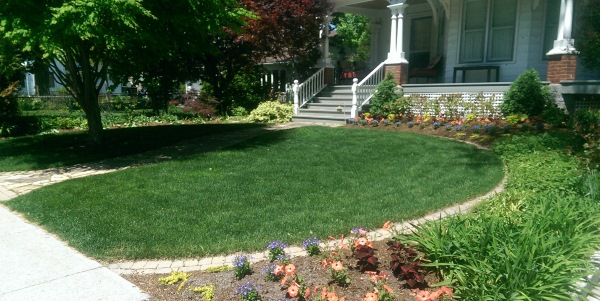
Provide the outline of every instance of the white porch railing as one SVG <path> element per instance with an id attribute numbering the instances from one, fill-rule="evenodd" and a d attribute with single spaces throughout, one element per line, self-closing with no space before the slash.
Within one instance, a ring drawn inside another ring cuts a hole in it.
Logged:
<path id="1" fill-rule="evenodd" d="M 375 92 L 380 82 L 384 80 L 385 74 L 385 62 L 383 62 L 379 65 L 370 73 L 358 84 L 358 79 L 354 78 L 354 83 L 352 87 L 352 92 L 353 96 L 352 101 L 351 118 L 357 117 L 357 112 L 361 109 L 363 105 L 367 104 Z"/>
<path id="2" fill-rule="evenodd" d="M 294 114 L 297 115 L 299 114 L 299 109 L 307 103 L 317 94 L 325 88 L 327 84 L 325 82 L 325 68 L 322 68 L 319 70 L 309 78 L 301 84 L 297 84 L 300 82 L 298 80 L 294 80 L 293 90 L 294 96 Z"/>

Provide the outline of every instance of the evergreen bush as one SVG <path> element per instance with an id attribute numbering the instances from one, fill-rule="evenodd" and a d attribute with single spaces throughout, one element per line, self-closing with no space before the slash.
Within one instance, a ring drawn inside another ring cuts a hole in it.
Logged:
<path id="1" fill-rule="evenodd" d="M 550 91 L 548 87 L 543 85 L 536 70 L 532 69 L 528 69 L 518 76 L 516 80 L 511 85 L 509 90 L 505 95 L 505 99 L 501 106 L 501 111 L 504 116 L 507 116 L 513 114 L 525 114 L 532 117 L 542 115 L 546 107 L 553 103 Z"/>
<path id="2" fill-rule="evenodd" d="M 392 73 L 388 73 L 385 78 L 378 86 L 376 91 L 370 101 L 370 105 L 369 110 L 372 116 L 373 116 L 377 119 L 387 116 L 391 112 L 387 111 L 392 103 L 401 97 Z"/>

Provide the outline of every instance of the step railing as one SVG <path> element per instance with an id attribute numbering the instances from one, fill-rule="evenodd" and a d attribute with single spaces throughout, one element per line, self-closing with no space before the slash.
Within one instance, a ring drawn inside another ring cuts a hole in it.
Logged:
<path id="1" fill-rule="evenodd" d="M 353 96 L 352 101 L 351 118 L 357 117 L 357 114 L 363 105 L 367 104 L 377 89 L 377 87 L 383 80 L 385 76 L 385 62 L 382 62 L 359 83 L 357 78 L 354 78 L 353 82 L 352 91 Z"/>
<path id="2" fill-rule="evenodd" d="M 299 114 L 299 109 L 307 103 L 326 87 L 327 85 L 325 82 L 325 68 L 322 68 L 314 74 L 301 84 L 297 84 L 300 82 L 298 80 L 294 80 L 293 90 L 294 98 L 294 114 L 297 115 Z"/>

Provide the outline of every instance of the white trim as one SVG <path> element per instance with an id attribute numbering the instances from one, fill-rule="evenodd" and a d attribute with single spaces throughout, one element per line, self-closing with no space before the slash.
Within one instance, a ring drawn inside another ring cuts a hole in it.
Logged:
<path id="1" fill-rule="evenodd" d="M 559 18 L 559 25 L 558 29 L 557 38 L 554 42 L 554 48 L 548 52 L 547 55 L 574 54 L 578 53 L 574 45 L 575 41 L 572 38 L 573 16 L 573 10 L 574 0 L 561 0 L 561 4 L 560 15 L 565 17 L 563 18 Z"/>
<path id="2" fill-rule="evenodd" d="M 467 16 L 466 15 L 466 0 L 460 2 L 460 15 L 458 43 L 458 47 L 456 65 L 483 64 L 505 64 L 516 63 L 517 59 L 517 40 L 520 24 L 521 26 L 520 17 L 520 12 L 521 0 L 516 0 L 516 10 L 514 22 L 513 42 L 512 59 L 510 60 L 488 60 L 488 52 L 491 47 L 489 46 L 490 39 L 490 33 L 493 9 L 493 1 L 504 1 L 502 0 L 486 0 L 486 16 L 484 32 L 483 56 L 481 61 L 473 62 L 466 62 L 462 61 L 462 55 L 464 38 L 465 24 Z"/>

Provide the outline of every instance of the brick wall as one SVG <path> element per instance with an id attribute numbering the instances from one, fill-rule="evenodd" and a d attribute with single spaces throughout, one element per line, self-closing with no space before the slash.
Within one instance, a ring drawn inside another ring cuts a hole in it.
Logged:
<path id="1" fill-rule="evenodd" d="M 385 74 L 390 73 L 390 72 L 394 74 L 394 78 L 396 82 L 398 85 L 402 85 L 408 83 L 408 64 L 394 64 L 390 65 L 385 65 Z"/>
<path id="2" fill-rule="evenodd" d="M 571 54 L 563 54 L 549 57 L 548 64 L 547 80 L 554 84 L 558 84 L 563 80 L 575 80 L 576 69 L 577 61 L 577 55 Z"/>

